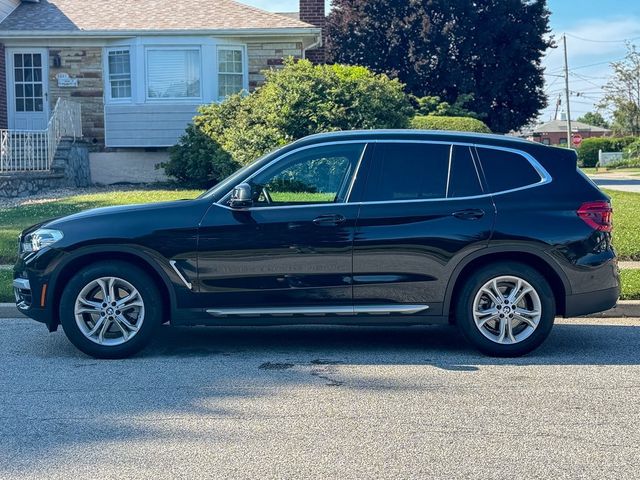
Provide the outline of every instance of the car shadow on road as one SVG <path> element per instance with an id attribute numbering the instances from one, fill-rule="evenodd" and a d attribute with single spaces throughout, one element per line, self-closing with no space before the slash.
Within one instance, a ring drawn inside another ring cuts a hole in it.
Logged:
<path id="1" fill-rule="evenodd" d="M 370 364 L 424 363 L 451 369 L 465 370 L 474 365 L 640 365 L 640 325 L 584 324 L 556 324 L 549 338 L 539 349 L 525 356 L 517 358 L 495 358 L 480 354 L 464 341 L 458 330 L 450 326 L 384 327 L 334 327 L 330 326 L 270 327 L 163 327 L 155 342 L 142 353 L 140 357 L 198 357 L 212 355 L 252 354 L 256 356 L 285 355 L 294 356 L 329 357 L 341 363 Z"/>

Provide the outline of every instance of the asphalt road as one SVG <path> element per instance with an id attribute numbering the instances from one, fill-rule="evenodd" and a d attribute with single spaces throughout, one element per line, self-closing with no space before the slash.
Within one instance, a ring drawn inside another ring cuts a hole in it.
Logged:
<path id="1" fill-rule="evenodd" d="M 583 319 L 559 322 L 543 348 L 525 358 L 505 360 L 484 357 L 467 347 L 453 328 L 445 327 L 390 329 L 325 327 L 254 329 L 163 328 L 159 339 L 140 357 L 119 361 L 96 361 L 77 352 L 60 332 L 49 335 L 43 326 L 24 319 L 0 320 L 0 479 L 27 478 L 155 478 L 325 478 L 338 479 L 361 478 L 483 478 L 605 479 L 640 478 L 640 319 Z"/>
<path id="2" fill-rule="evenodd" d="M 624 191 L 633 192 L 640 192 L 640 178 L 633 179 L 629 178 L 605 178 L 591 177 L 594 182 L 601 188 Z"/>

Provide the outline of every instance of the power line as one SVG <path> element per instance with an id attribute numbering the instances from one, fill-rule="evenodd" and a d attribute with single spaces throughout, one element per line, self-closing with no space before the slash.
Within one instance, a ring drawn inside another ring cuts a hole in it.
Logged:
<path id="1" fill-rule="evenodd" d="M 626 39 L 612 40 L 596 40 L 578 36 L 573 34 L 567 33 L 564 34 L 568 36 L 582 41 L 584 41 L 596 43 L 625 43 L 640 39 L 640 36 Z"/>

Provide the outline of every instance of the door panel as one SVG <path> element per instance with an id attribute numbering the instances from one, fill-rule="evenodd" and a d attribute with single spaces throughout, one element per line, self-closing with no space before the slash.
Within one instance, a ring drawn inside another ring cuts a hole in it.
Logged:
<path id="1" fill-rule="evenodd" d="M 49 110 L 48 101 L 47 82 L 48 70 L 47 66 L 48 58 L 46 49 L 31 49 L 29 50 L 9 50 L 8 55 L 8 87 L 9 127 L 18 130 L 43 130 L 47 128 Z"/>
<path id="2" fill-rule="evenodd" d="M 459 259 L 476 250 L 486 246 L 490 237 L 495 215 L 493 203 L 489 196 L 484 196 L 475 162 L 468 147 L 455 147 L 440 145 L 423 151 L 418 147 L 402 149 L 400 144 L 377 145 L 372 164 L 367 166 L 369 177 L 357 223 L 354 242 L 354 304 L 390 303 L 429 304 L 428 314 L 439 316 L 448 280 Z M 398 187 L 390 185 L 397 176 Z"/>
<path id="3" fill-rule="evenodd" d="M 238 211 L 216 205 L 210 209 L 200 230 L 199 253 L 199 278 L 202 307 L 352 305 L 351 268 L 353 233 L 358 206 L 348 204 L 332 205 L 284 208 L 269 208 Z M 344 220 L 339 223 L 313 220 L 340 215 Z"/>
<path id="4" fill-rule="evenodd" d="M 212 206 L 200 226 L 198 263 L 200 295 L 203 307 L 243 307 L 326 306 L 352 305 L 352 252 L 355 223 L 359 206 L 346 202 L 366 146 L 361 141 L 343 144 L 321 145 L 290 152 L 244 182 L 250 186 L 253 200 L 251 208 L 243 209 L 230 209 L 228 199 Z"/>

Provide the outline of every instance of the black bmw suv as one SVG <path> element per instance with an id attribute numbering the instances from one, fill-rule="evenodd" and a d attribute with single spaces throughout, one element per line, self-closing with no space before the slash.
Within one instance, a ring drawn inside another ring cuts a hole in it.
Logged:
<path id="1" fill-rule="evenodd" d="M 457 325 L 469 341 L 487 355 L 520 356 L 539 346 L 551 331 L 555 316 L 576 316 L 612 308 L 620 295 L 617 262 L 611 243 L 612 211 L 608 198 L 577 169 L 575 152 L 502 136 L 406 131 L 352 131 L 317 135 L 299 140 L 252 163 L 194 200 L 96 209 L 35 225 L 20 235 L 20 257 L 14 269 L 14 287 L 18 309 L 55 331 L 60 323 L 71 342 L 86 354 L 103 358 L 125 357 L 142 349 L 163 322 L 179 325 L 274 325 L 291 324 L 410 325 L 446 322 Z"/>

